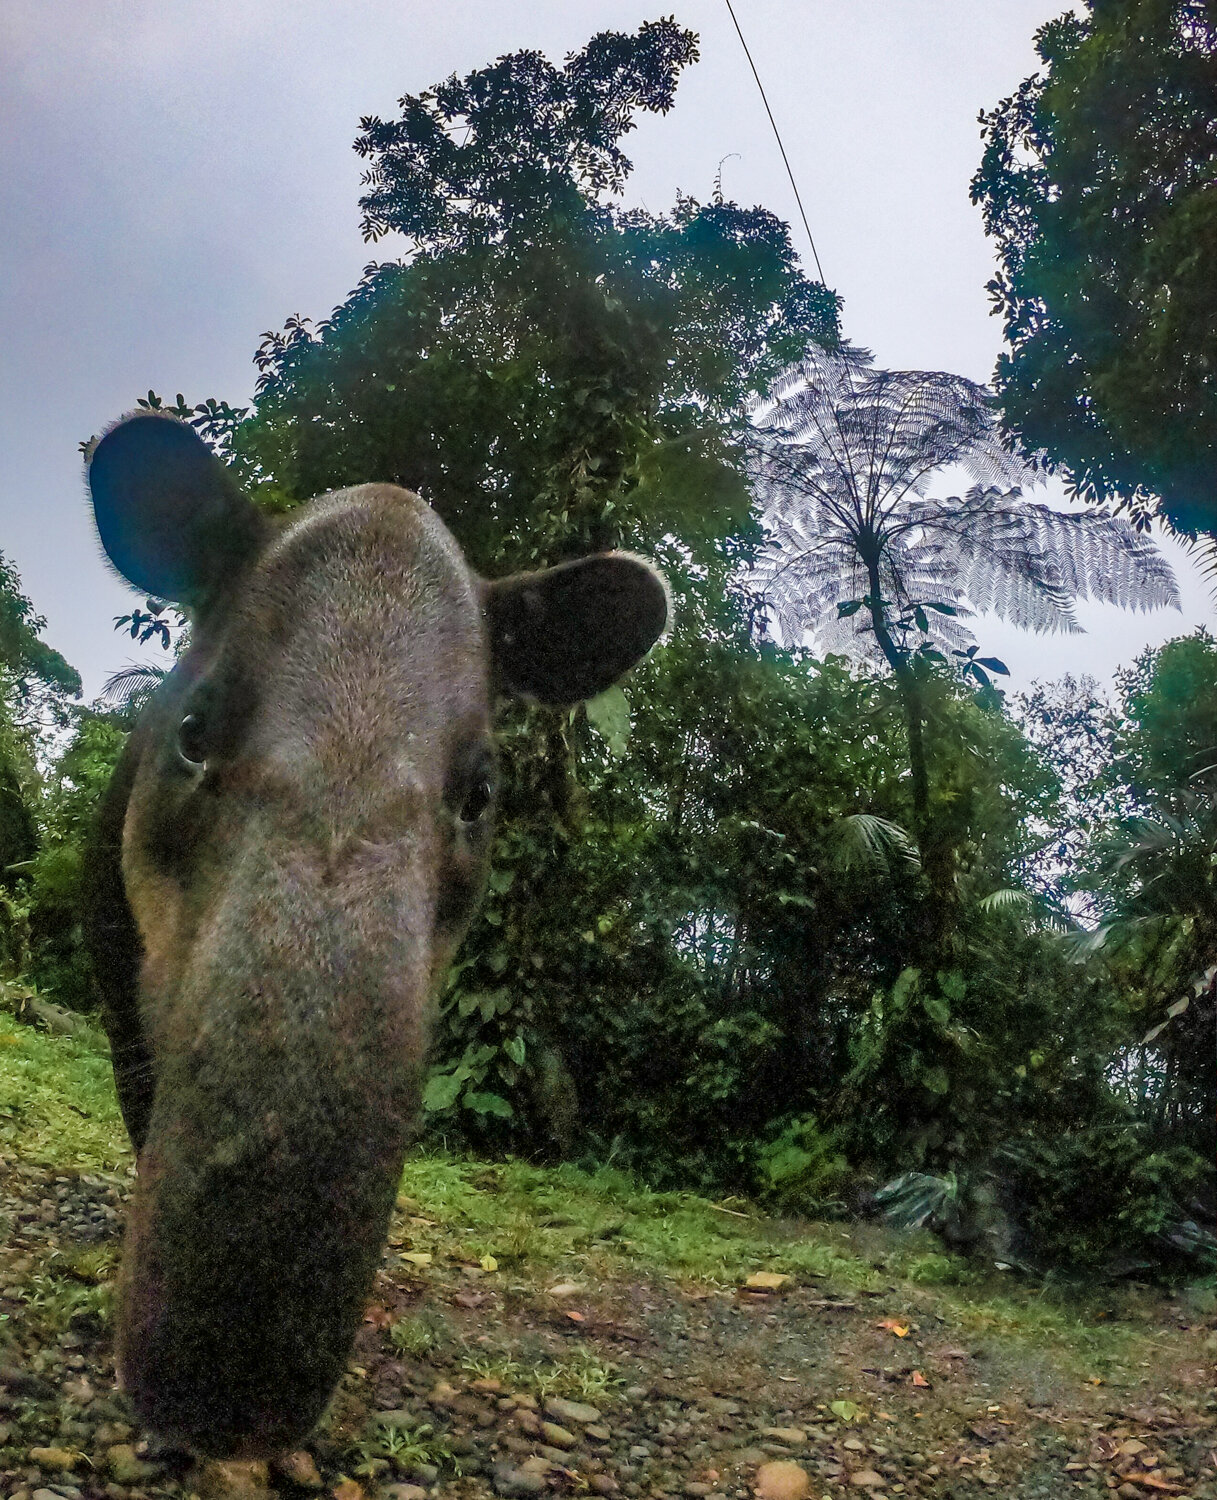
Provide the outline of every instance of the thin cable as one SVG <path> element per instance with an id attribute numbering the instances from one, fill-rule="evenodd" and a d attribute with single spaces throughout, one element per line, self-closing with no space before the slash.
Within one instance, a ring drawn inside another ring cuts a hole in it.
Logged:
<path id="1" fill-rule="evenodd" d="M 826 284 L 807 217 L 796 182 L 777 124 L 769 104 L 763 85 L 735 13 L 731 0 L 726 0 L 726 5 L 754 77 L 780 151 L 809 242 L 820 282 Z"/>

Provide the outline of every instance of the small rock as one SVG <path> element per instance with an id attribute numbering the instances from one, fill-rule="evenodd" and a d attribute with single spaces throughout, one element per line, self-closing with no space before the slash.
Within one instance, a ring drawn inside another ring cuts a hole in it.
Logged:
<path id="1" fill-rule="evenodd" d="M 507 1463 L 495 1463 L 492 1468 L 492 1482 L 497 1495 L 508 1497 L 535 1495 L 540 1493 L 546 1488 L 546 1481 L 542 1475 L 535 1473 L 528 1473 Z"/>
<path id="2" fill-rule="evenodd" d="M 799 1446 L 807 1442 L 807 1435 L 804 1429 L 796 1428 L 775 1427 L 764 1429 L 762 1435 L 767 1438 L 791 1445 Z"/>
<path id="3" fill-rule="evenodd" d="M 305 1489 L 320 1489 L 325 1486 L 311 1454 L 302 1449 L 277 1458 L 274 1466 L 277 1473 L 292 1484 Z"/>
<path id="4" fill-rule="evenodd" d="M 420 1420 L 417 1414 L 404 1408 L 376 1412 L 371 1419 L 375 1426 L 389 1430 L 409 1430 L 418 1426 Z"/>
<path id="5" fill-rule="evenodd" d="M 518 1408 L 534 1412 L 539 1411 L 539 1404 L 536 1398 L 527 1393 L 522 1393 L 515 1396 L 515 1404 Z"/>
<path id="6" fill-rule="evenodd" d="M 411 1466 L 409 1470 L 410 1477 L 419 1484 L 429 1487 L 438 1481 L 439 1475 L 439 1468 L 433 1465 L 422 1463 L 418 1463 Z"/>
<path id="7" fill-rule="evenodd" d="M 104 1423 L 97 1428 L 93 1439 L 100 1447 L 105 1448 L 128 1441 L 133 1433 L 133 1429 L 129 1424 L 122 1422 Z"/>
<path id="8" fill-rule="evenodd" d="M 481 1378 L 473 1380 L 470 1384 L 470 1389 L 485 1394 L 500 1394 L 503 1389 L 502 1382 L 493 1378 Z"/>
<path id="9" fill-rule="evenodd" d="M 33 1491 L 32 1500 L 63 1500 L 57 1491 L 47 1488 L 40 1488 Z"/>
<path id="10" fill-rule="evenodd" d="M 160 1474 L 160 1468 L 139 1458 L 133 1446 L 129 1444 L 116 1444 L 109 1448 L 106 1455 L 106 1465 L 112 1480 L 116 1483 L 127 1486 L 144 1483 Z M 200 1494 L 204 1492 L 200 1487 Z"/>
<path id="11" fill-rule="evenodd" d="M 684 1494 L 693 1497 L 706 1497 L 712 1492 L 713 1486 L 701 1481 L 688 1481 L 684 1486 Z"/>
<path id="12" fill-rule="evenodd" d="M 365 1492 L 362 1486 L 356 1481 L 344 1478 L 335 1486 L 331 1492 L 333 1500 L 365 1500 Z"/>
<path id="13" fill-rule="evenodd" d="M 611 1429 L 607 1426 L 602 1424 L 589 1424 L 585 1429 L 586 1435 L 591 1438 L 599 1442 L 610 1442 L 612 1435 Z"/>
<path id="14" fill-rule="evenodd" d="M 537 1450 L 539 1455 L 550 1465 L 556 1464 L 565 1467 L 571 1462 L 570 1454 L 561 1449 L 545 1444 L 539 1444 Z"/>
<path id="15" fill-rule="evenodd" d="M 457 1389 L 445 1380 L 438 1380 L 426 1399 L 429 1405 L 436 1407 L 448 1407 L 458 1395 Z"/>
<path id="16" fill-rule="evenodd" d="M 852 1487 L 868 1489 L 880 1489 L 886 1487 L 886 1480 L 874 1470 L 869 1468 L 852 1472 L 849 1477 L 849 1482 Z"/>
<path id="17" fill-rule="evenodd" d="M 773 1461 L 761 1465 L 757 1472 L 754 1484 L 755 1491 L 760 1500 L 803 1500 L 809 1493 L 811 1485 L 810 1477 L 800 1465 L 792 1461 Z"/>
<path id="18" fill-rule="evenodd" d="M 842 1445 L 846 1450 L 860 1453 L 866 1451 L 866 1444 L 856 1437 L 852 1437 L 845 1440 Z"/>
<path id="19" fill-rule="evenodd" d="M 69 1471 L 76 1467 L 83 1457 L 80 1453 L 67 1449 L 55 1447 L 34 1447 L 29 1450 L 29 1460 L 42 1468 L 60 1472 Z"/>
<path id="20" fill-rule="evenodd" d="M 540 1427 L 540 1433 L 545 1443 L 552 1447 L 564 1450 L 569 1450 L 575 1448 L 579 1441 L 577 1437 L 567 1429 L 554 1422 L 541 1422 Z"/>
<path id="21" fill-rule="evenodd" d="M 651 1449 L 648 1445 L 642 1444 L 636 1444 L 631 1446 L 628 1452 L 628 1457 L 631 1462 L 638 1462 L 647 1459 L 651 1456 Z"/>
<path id="22" fill-rule="evenodd" d="M 12 1366 L 0 1366 L 0 1385 L 20 1394 L 44 1399 L 54 1394 L 53 1388 L 48 1382 L 29 1372 Z"/>
<path id="23" fill-rule="evenodd" d="M 557 1423 L 572 1423 L 582 1426 L 597 1423 L 602 1415 L 599 1410 L 589 1405 L 567 1400 L 557 1397 L 552 1397 L 546 1400 L 544 1410 Z"/>
<path id="24" fill-rule="evenodd" d="M 618 1483 L 611 1475 L 597 1473 L 590 1476 L 588 1482 L 591 1491 L 602 1496 L 610 1496 L 616 1494 L 619 1488 Z"/>
<path id="25" fill-rule="evenodd" d="M 427 1492 L 422 1486 L 415 1484 L 398 1483 L 381 1487 L 379 1494 L 383 1500 L 426 1500 Z"/>

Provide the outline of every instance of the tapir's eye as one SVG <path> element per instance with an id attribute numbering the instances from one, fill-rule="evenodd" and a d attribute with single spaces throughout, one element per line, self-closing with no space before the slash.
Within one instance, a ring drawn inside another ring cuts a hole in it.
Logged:
<path id="1" fill-rule="evenodd" d="M 477 775 L 467 791 L 459 812 L 460 821 L 467 824 L 476 822 L 485 814 L 491 803 L 493 795 L 491 776 L 488 771 Z"/>
<path id="2" fill-rule="evenodd" d="M 200 714 L 188 713 L 179 723 L 177 744 L 180 758 L 192 768 L 202 768 L 206 759 L 206 751 L 204 743 L 204 722 Z"/>

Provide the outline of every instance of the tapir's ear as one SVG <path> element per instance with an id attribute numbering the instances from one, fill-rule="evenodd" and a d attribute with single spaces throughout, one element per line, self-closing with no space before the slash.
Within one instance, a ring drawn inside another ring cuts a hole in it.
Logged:
<path id="1" fill-rule="evenodd" d="M 486 603 L 497 682 L 502 690 L 551 704 L 572 704 L 603 691 L 640 660 L 664 631 L 669 611 L 668 591 L 661 575 L 643 560 L 627 555 L 610 552 L 537 572 L 513 576 L 488 585 Z"/>
<path id="2" fill-rule="evenodd" d="M 226 469 L 189 425 L 163 413 L 143 412 L 123 419 L 99 440 L 88 459 L 88 480 L 99 534 L 106 553 L 122 575 L 140 590 L 156 597 L 201 606 L 263 546 L 268 524 L 237 486 Z"/>

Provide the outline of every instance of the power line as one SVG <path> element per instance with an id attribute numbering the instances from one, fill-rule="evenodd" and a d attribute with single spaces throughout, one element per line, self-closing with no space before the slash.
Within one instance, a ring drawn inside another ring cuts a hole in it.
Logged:
<path id="1" fill-rule="evenodd" d="M 811 249 L 820 282 L 826 284 L 807 217 L 790 163 L 775 119 L 754 61 L 735 13 L 731 0 L 726 0 L 726 5 L 754 77 L 782 157 Z"/>

